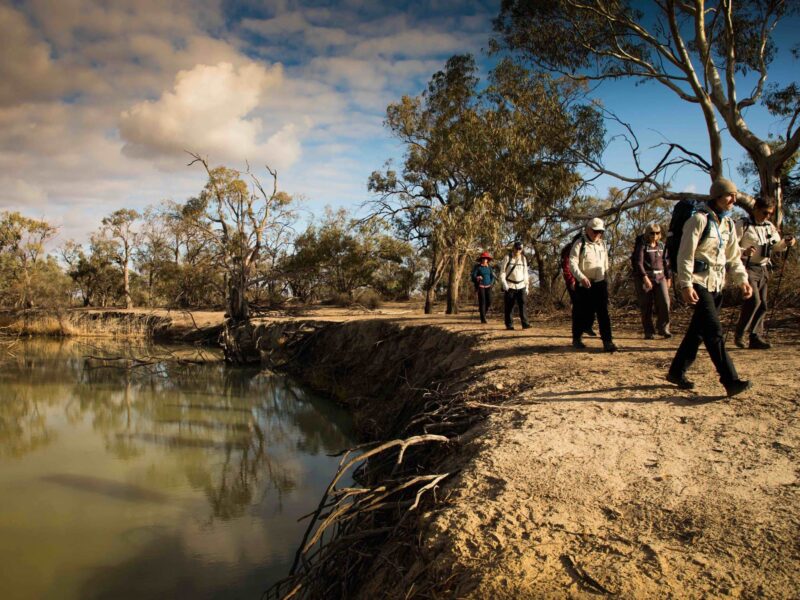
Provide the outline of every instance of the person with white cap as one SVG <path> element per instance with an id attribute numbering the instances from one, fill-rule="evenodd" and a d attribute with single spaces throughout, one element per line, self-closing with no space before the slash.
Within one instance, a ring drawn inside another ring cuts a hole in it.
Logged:
<path id="1" fill-rule="evenodd" d="M 727 271 L 735 284 L 741 288 L 744 299 L 749 298 L 753 292 L 748 280 L 733 222 L 728 215 L 734 204 L 737 192 L 735 184 L 725 179 L 717 179 L 711 185 L 708 203 L 700 207 L 683 225 L 676 265 L 676 286 L 686 304 L 694 306 L 694 312 L 688 328 L 668 371 L 667 380 L 683 389 L 692 389 L 695 384 L 686 378 L 686 372 L 695 360 L 700 343 L 704 343 L 728 396 L 734 396 L 750 388 L 750 382 L 740 379 L 725 346 L 725 338 L 718 312 L 721 305 L 723 289 Z"/>
<path id="2" fill-rule="evenodd" d="M 504 317 L 506 329 L 513 330 L 513 309 L 515 304 L 518 306 L 522 329 L 530 328 L 525 309 L 525 304 L 529 283 L 528 265 L 523 252 L 523 246 L 520 241 L 516 241 L 511 250 L 501 263 L 499 279 L 504 293 Z"/>
<path id="3" fill-rule="evenodd" d="M 614 352 L 618 349 L 613 341 L 608 306 L 608 290 L 606 278 L 609 263 L 607 250 L 603 238 L 605 227 L 601 218 L 594 218 L 588 221 L 580 238 L 576 239 L 570 251 L 570 269 L 576 280 L 576 284 L 572 315 L 572 332 L 573 346 L 580 349 L 586 347 L 582 340 L 582 335 L 596 315 L 604 350 L 608 352 Z"/>

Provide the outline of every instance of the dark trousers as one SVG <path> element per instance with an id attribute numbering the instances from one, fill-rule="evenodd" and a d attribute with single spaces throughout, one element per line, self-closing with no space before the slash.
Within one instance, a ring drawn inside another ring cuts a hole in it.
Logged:
<path id="1" fill-rule="evenodd" d="M 718 373 L 722 384 L 726 385 L 738 379 L 738 375 L 731 359 L 725 348 L 723 328 L 720 322 L 718 313 L 722 300 L 721 292 L 712 293 L 702 286 L 694 283 L 694 288 L 699 298 L 695 306 L 693 315 L 685 335 L 671 364 L 670 373 L 677 376 L 683 376 L 696 359 L 700 343 L 703 342 Z"/>
<path id="2" fill-rule="evenodd" d="M 596 316 L 599 326 L 601 339 L 606 343 L 611 343 L 612 335 L 608 306 L 608 289 L 606 280 L 592 283 L 590 288 L 585 288 L 580 285 L 576 286 L 573 298 L 572 315 L 572 331 L 573 341 L 581 338 L 582 334 L 590 328 Z"/>
<path id="3" fill-rule="evenodd" d="M 491 287 L 476 287 L 477 293 L 479 310 L 481 322 L 486 322 L 486 314 L 491 305 Z"/>
<path id="4" fill-rule="evenodd" d="M 525 310 L 525 303 L 527 294 L 527 290 L 523 289 L 507 289 L 504 294 L 504 317 L 506 326 L 513 326 L 512 314 L 515 303 L 519 310 L 520 319 L 523 326 L 528 326 L 528 322 Z"/>
<path id="5" fill-rule="evenodd" d="M 572 289 L 567 286 L 567 291 L 569 295 L 572 307 L 572 311 L 573 321 L 574 323 L 575 315 L 575 289 Z M 590 321 L 586 323 L 586 327 L 582 332 L 590 332 L 594 324 L 594 316 Z"/>
<path id="6" fill-rule="evenodd" d="M 764 336 L 764 326 L 765 316 L 768 309 L 768 291 L 769 269 L 760 267 L 756 268 L 750 267 L 748 271 L 749 282 L 753 289 L 753 295 L 743 302 L 740 317 L 736 327 L 735 337 L 742 337 L 749 329 L 751 336 Z"/>
<path id="7" fill-rule="evenodd" d="M 657 331 L 661 334 L 669 332 L 670 316 L 670 303 L 669 292 L 665 277 L 657 282 L 652 278 L 653 287 L 648 291 L 644 291 L 643 279 L 639 277 L 634 277 L 634 282 L 642 318 L 643 330 L 646 335 L 652 335 Z M 656 316 L 656 327 L 654 330 L 653 321 L 654 307 Z"/>

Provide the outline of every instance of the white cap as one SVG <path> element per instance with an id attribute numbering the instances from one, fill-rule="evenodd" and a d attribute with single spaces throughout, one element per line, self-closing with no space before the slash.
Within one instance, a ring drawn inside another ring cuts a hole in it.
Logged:
<path id="1" fill-rule="evenodd" d="M 604 231 L 605 229 L 604 223 L 602 219 L 596 217 L 588 221 L 587 226 L 591 229 L 597 231 Z"/>

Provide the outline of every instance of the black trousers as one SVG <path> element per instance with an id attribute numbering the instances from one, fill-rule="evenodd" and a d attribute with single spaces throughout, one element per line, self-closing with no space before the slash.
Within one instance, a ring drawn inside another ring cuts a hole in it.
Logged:
<path id="1" fill-rule="evenodd" d="M 763 336 L 765 316 L 768 309 L 768 291 L 769 271 L 766 267 L 751 268 L 747 269 L 749 282 L 753 289 L 753 295 L 743 302 L 740 317 L 736 327 L 736 337 L 742 337 L 749 330 L 752 336 Z"/>
<path id="2" fill-rule="evenodd" d="M 486 314 L 491 305 L 491 287 L 476 287 L 477 293 L 479 310 L 481 322 L 486 322 Z"/>
<path id="3" fill-rule="evenodd" d="M 579 340 L 584 332 L 590 329 L 596 316 L 599 326 L 601 339 L 606 343 L 611 343 L 612 335 L 608 306 L 608 292 L 607 281 L 592 282 L 590 289 L 577 285 L 573 295 L 572 318 L 572 332 L 573 340 Z"/>
<path id="4" fill-rule="evenodd" d="M 731 359 L 725 348 L 723 328 L 720 322 L 718 313 L 722 300 L 721 292 L 710 293 L 704 286 L 693 284 L 699 299 L 695 306 L 693 315 L 685 335 L 672 362 L 669 372 L 677 376 L 683 376 L 696 359 L 700 343 L 703 342 L 718 373 L 722 384 L 726 385 L 738 379 L 738 375 Z"/>
<path id="5" fill-rule="evenodd" d="M 513 322 L 512 317 L 513 310 L 515 303 L 519 310 L 520 319 L 523 326 L 527 326 L 528 322 L 525 310 L 525 305 L 527 294 L 527 289 L 507 289 L 504 294 L 504 318 L 506 326 L 512 326 Z"/>

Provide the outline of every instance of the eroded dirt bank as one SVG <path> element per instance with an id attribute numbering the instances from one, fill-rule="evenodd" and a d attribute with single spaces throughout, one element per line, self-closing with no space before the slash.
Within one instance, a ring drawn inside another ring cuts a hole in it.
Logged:
<path id="1" fill-rule="evenodd" d="M 628 598 L 698 597 L 796 597 L 800 586 L 800 452 L 798 356 L 795 338 L 787 338 L 767 352 L 732 350 L 740 374 L 755 381 L 752 392 L 726 400 L 703 352 L 692 373 L 699 386 L 694 392 L 679 391 L 662 380 L 677 340 L 643 341 L 633 330 L 616 334 L 624 351 L 613 355 L 599 353 L 599 341 L 587 352 L 572 351 L 564 325 L 537 325 L 532 330 L 507 332 L 498 324 L 482 326 L 464 317 L 435 324 L 426 319 L 348 323 L 318 330 L 297 356 L 297 369 L 314 385 L 347 398 L 365 435 L 384 435 L 420 408 L 407 403 L 417 392 L 452 380 L 475 397 L 489 390 L 514 391 L 498 408 L 484 408 L 488 415 L 442 455 L 436 469 L 454 474 L 438 490 L 439 502 L 415 517 L 416 538 L 403 541 L 410 546 L 403 561 L 397 552 L 383 551 L 361 586 L 359 597 L 469 597 L 473 598 L 582 597 L 613 594 Z"/>

